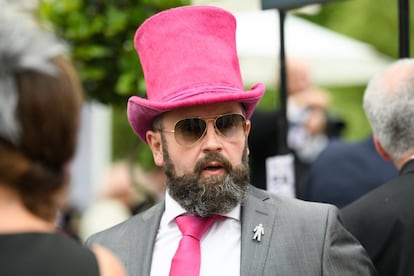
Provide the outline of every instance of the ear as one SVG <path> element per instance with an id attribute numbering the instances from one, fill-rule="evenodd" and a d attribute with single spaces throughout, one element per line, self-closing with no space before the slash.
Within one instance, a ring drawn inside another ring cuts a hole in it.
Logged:
<path id="1" fill-rule="evenodd" d="M 374 134 L 373 138 L 375 147 L 380 156 L 385 160 L 389 161 L 393 161 L 391 157 L 383 148 L 380 142 Z"/>
<path id="2" fill-rule="evenodd" d="M 248 145 L 247 139 L 251 129 L 251 122 L 250 120 L 246 120 L 246 138 L 247 136 L 246 142 L 247 144 Z M 247 145 L 247 154 L 249 157 L 250 151 L 250 150 L 248 146 Z"/>
<path id="3" fill-rule="evenodd" d="M 250 120 L 246 120 L 246 136 L 248 136 L 250 132 L 251 128 L 251 121 Z"/>
<path id="4" fill-rule="evenodd" d="M 161 136 L 159 132 L 149 131 L 147 131 L 146 135 L 146 139 L 149 146 L 152 152 L 155 164 L 160 167 L 164 165 L 163 154 L 163 150 L 161 140 Z"/>

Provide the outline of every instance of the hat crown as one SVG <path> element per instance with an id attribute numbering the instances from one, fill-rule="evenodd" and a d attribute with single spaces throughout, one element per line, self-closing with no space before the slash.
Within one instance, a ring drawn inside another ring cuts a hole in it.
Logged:
<path id="1" fill-rule="evenodd" d="M 146 143 L 146 132 L 151 130 L 154 118 L 167 111 L 184 107 L 234 101 L 242 103 L 245 109 L 246 118 L 250 117 L 264 93 L 264 85 L 259 82 L 248 91 L 244 91 L 236 47 L 236 19 L 232 14 L 220 8 L 209 6 L 184 6 L 163 11 L 147 19 L 136 31 L 134 39 L 134 44 L 141 62 L 146 84 L 147 99 L 136 96 L 129 97 L 127 112 L 128 119 L 131 126 L 138 136 Z"/>
<path id="2" fill-rule="evenodd" d="M 186 96 L 186 91 L 199 87 L 231 87 L 239 90 L 243 88 L 235 40 L 236 21 L 233 15 L 222 9 L 210 6 L 190 6 L 171 9 L 160 13 L 146 20 L 137 30 L 134 40 L 135 48 L 138 53 L 144 73 L 148 100 L 157 101 L 167 101 Z M 197 90 L 202 93 L 203 89 Z"/>

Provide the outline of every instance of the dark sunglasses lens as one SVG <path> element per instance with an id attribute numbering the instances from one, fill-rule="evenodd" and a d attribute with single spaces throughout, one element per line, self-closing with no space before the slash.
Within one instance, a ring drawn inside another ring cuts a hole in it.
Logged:
<path id="1" fill-rule="evenodd" d="M 229 115 L 224 115 L 216 119 L 216 127 L 219 132 L 225 137 L 228 138 L 239 137 L 240 133 L 244 135 L 245 125 L 245 120 L 243 116 L 238 114 L 227 114 Z"/>
<path id="2" fill-rule="evenodd" d="M 198 141 L 203 134 L 206 128 L 206 123 L 204 120 L 197 118 L 188 118 L 177 122 L 175 126 L 175 137 L 177 142 L 182 145 L 190 145 Z"/>

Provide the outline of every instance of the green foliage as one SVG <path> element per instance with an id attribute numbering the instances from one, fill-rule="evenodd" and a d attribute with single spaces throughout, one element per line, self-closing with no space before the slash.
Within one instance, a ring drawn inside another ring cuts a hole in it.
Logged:
<path id="1" fill-rule="evenodd" d="M 133 45 L 133 40 L 136 29 L 145 19 L 158 12 L 170 8 L 187 4 L 187 0 L 59 0 L 51 1 L 44 0 L 40 2 L 39 15 L 40 20 L 51 26 L 57 34 L 68 42 L 71 50 L 71 56 L 80 75 L 86 94 L 87 98 L 97 100 L 113 107 L 112 135 L 113 160 L 129 158 L 138 162 L 145 168 L 150 168 L 153 164 L 152 156 L 148 146 L 140 141 L 129 126 L 126 116 L 126 108 L 127 99 L 132 95 L 145 96 L 145 83 L 138 57 Z"/>
<path id="2" fill-rule="evenodd" d="M 343 138 L 347 140 L 354 141 L 362 139 L 366 137 L 371 131 L 370 125 L 367 120 L 362 107 L 362 100 L 364 89 L 364 87 L 336 87 L 332 88 L 327 88 L 332 97 L 332 104 L 329 110 L 330 113 L 343 119 L 346 123 L 346 127 L 343 134 Z"/>
<path id="3" fill-rule="evenodd" d="M 128 122 L 126 115 L 125 107 L 115 106 L 112 109 L 112 128 L 113 134 L 112 138 L 113 156 L 113 160 L 126 159 L 134 161 L 139 163 L 145 169 L 149 169 L 153 168 L 154 164 L 152 154 L 150 150 L 148 145 L 142 142 L 133 131 Z"/>
<path id="4" fill-rule="evenodd" d="M 371 132 L 370 126 L 365 116 L 362 106 L 362 100 L 364 89 L 364 87 L 324 87 L 323 89 L 331 95 L 332 102 L 331 106 L 328 110 L 329 113 L 335 117 L 343 119 L 346 123 L 346 127 L 343 133 L 343 138 L 350 141 L 354 141 L 362 139 Z M 262 99 L 258 107 L 262 110 L 273 110 L 279 108 L 280 104 L 280 96 L 279 91 L 267 90 Z"/>
<path id="5" fill-rule="evenodd" d="M 320 13 L 315 16 L 303 16 L 312 21 L 336 31 L 373 45 L 379 51 L 394 58 L 398 58 L 399 36 L 398 0 L 350 0 L 346 1 L 333 1 L 323 5 Z M 410 49 L 411 54 L 414 53 L 414 29 L 410 28 L 410 38 L 411 42 Z M 414 26 L 414 5 L 410 4 L 410 26 Z"/>
<path id="6" fill-rule="evenodd" d="M 187 4 L 187 1 L 173 0 L 154 1 L 148 0 L 67 0 L 49 1 L 43 0 L 40 4 L 39 15 L 40 19 L 47 22 L 55 29 L 56 33 L 70 44 L 72 57 L 75 63 L 83 83 L 88 97 L 107 104 L 124 105 L 131 95 L 145 95 L 145 85 L 142 72 L 137 55 L 133 46 L 133 39 L 136 29 L 145 19 L 158 12 L 165 9 Z"/>
<path id="7" fill-rule="evenodd" d="M 393 58 L 398 58 L 399 44 L 399 20 L 398 1 L 382 0 L 349 0 L 345 1 L 332 1 L 321 6 L 321 11 L 316 15 L 302 17 L 338 32 L 370 44 L 380 52 L 385 54 Z M 347 87 L 339 88 L 335 87 L 326 89 L 331 92 L 333 101 L 331 111 L 344 119 L 347 125 L 344 134 L 344 138 L 350 140 L 357 140 L 366 136 L 371 130 L 362 108 L 362 99 L 364 87 Z M 414 17 L 414 5 L 410 4 L 410 47 L 411 57 L 414 52 Z"/>
<path id="8" fill-rule="evenodd" d="M 279 108 L 280 100 L 280 95 L 278 90 L 270 89 L 266 88 L 266 91 L 261 100 L 258 106 L 258 108 L 262 109 L 263 110 L 273 110 Z"/>
<path id="9" fill-rule="evenodd" d="M 144 167 L 151 167 L 152 157 L 147 145 L 139 141 L 128 124 L 125 107 L 128 98 L 132 95 L 145 96 L 145 84 L 140 64 L 133 46 L 133 39 L 136 29 L 145 19 L 162 10 L 173 7 L 189 4 L 188 0 L 41 0 L 39 14 L 40 19 L 54 28 L 57 34 L 66 40 L 71 48 L 71 54 L 83 82 L 87 97 L 113 106 L 113 159 L 136 157 Z M 372 45 L 381 52 L 395 58 L 398 56 L 398 1 L 382 0 L 348 0 L 346 1 L 333 1 L 322 5 L 321 11 L 318 15 L 302 16 L 311 21 Z M 333 103 L 330 112 L 345 119 L 347 125 L 344 136 L 348 140 L 360 139 L 371 131 L 360 105 L 364 87 L 355 87 L 337 88 L 326 88 L 332 93 Z M 277 91 L 267 91 L 258 108 L 273 109 L 279 105 L 279 95 Z M 414 53 L 414 28 L 411 28 L 411 53 Z M 414 5 L 410 5 L 411 21 L 410 25 L 414 27 Z"/>

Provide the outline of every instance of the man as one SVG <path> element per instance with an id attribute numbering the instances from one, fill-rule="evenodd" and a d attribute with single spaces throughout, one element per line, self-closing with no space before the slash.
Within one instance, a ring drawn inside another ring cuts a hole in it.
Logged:
<path id="1" fill-rule="evenodd" d="M 307 172 L 309 167 L 327 145 L 330 139 L 339 135 L 342 128 L 340 119 L 333 116 L 327 112 L 331 100 L 327 91 L 322 90 L 315 85 L 312 79 L 311 68 L 304 60 L 294 57 L 288 57 L 286 61 L 286 77 L 288 98 L 287 103 L 287 112 L 288 126 L 287 143 L 289 148 L 295 156 L 294 161 L 295 196 L 301 198 L 304 193 L 303 180 Z M 276 146 L 281 138 L 278 123 L 281 119 L 280 110 L 264 110 L 256 109 L 251 118 L 252 127 L 248 142 L 251 153 L 249 156 L 251 173 L 250 174 L 251 184 L 258 188 L 270 190 L 269 186 L 273 186 L 267 183 L 266 159 L 281 154 L 280 149 Z"/>
<path id="2" fill-rule="evenodd" d="M 335 207 L 273 196 L 249 185 L 249 178 L 247 137 L 250 130 L 249 119 L 264 92 L 264 86 L 260 82 L 247 91 L 243 89 L 235 42 L 236 19 L 229 13 L 219 8 L 204 6 L 187 6 L 164 11 L 145 21 L 136 32 L 134 42 L 142 64 L 146 81 L 148 98 L 132 97 L 128 105 L 128 119 L 136 134 L 151 147 L 155 164 L 163 167 L 167 179 L 165 201 L 119 225 L 91 237 L 86 244 L 98 243 L 106 245 L 117 253 L 127 267 L 130 276 L 139 275 L 359 275 L 373 275 L 375 271 L 363 248 L 343 227 L 338 220 L 338 213 Z M 196 227 L 197 233 L 187 233 Z M 189 249 L 182 250 L 185 244 Z"/>
<path id="3" fill-rule="evenodd" d="M 399 176 L 375 189 L 343 209 L 345 225 L 361 242 L 372 259 L 380 275 L 414 275 L 414 203 L 412 197 L 414 193 L 414 82 L 414 59 L 403 59 L 394 63 L 382 74 L 371 80 L 365 92 L 363 102 L 364 109 L 372 128 L 375 146 L 380 155 L 387 160 L 392 160 L 395 166 L 399 171 Z"/>
<path id="4" fill-rule="evenodd" d="M 372 135 L 369 135 L 365 138 L 356 142 L 347 142 L 341 139 L 332 140 L 311 165 L 304 180 L 303 185 L 305 192 L 303 196 L 304 200 L 329 203 L 341 208 L 356 200 L 363 195 L 398 175 L 398 171 L 392 163 L 383 159 L 376 151 Z"/>

